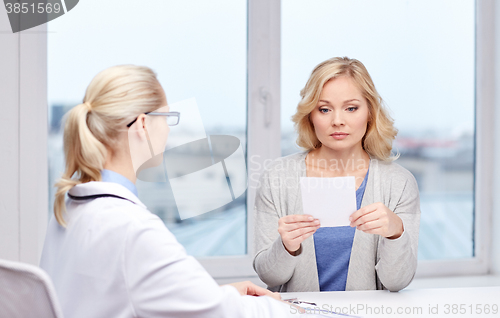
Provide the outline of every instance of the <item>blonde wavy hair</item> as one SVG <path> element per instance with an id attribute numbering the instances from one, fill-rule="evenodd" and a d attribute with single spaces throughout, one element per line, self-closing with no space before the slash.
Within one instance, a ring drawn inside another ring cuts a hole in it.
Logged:
<path id="1" fill-rule="evenodd" d="M 147 67 L 131 65 L 120 65 L 106 69 L 95 76 L 87 88 L 83 102 L 73 108 L 65 115 L 64 138 L 65 170 L 61 177 L 55 185 L 57 189 L 55 197 L 54 210 L 55 218 L 62 227 L 66 225 L 63 215 L 66 209 L 65 202 L 65 195 L 75 185 L 92 181 L 101 181 L 101 173 L 109 150 L 115 149 L 120 132 L 127 130 L 127 124 L 141 114 L 153 111 L 161 107 L 166 99 L 163 89 L 157 79 L 156 73 Z"/>
<path id="2" fill-rule="evenodd" d="M 383 105 L 382 99 L 376 90 L 372 80 L 366 68 L 360 61 L 346 57 L 336 57 L 325 61 L 316 66 L 306 84 L 304 88 L 300 91 L 301 100 L 298 105 L 296 113 L 291 117 L 298 135 L 297 144 L 306 150 L 310 150 L 318 148 L 321 144 L 315 133 L 314 127 L 310 119 L 310 114 L 316 107 L 324 85 L 330 80 L 342 76 L 349 76 L 357 85 L 368 103 L 369 115 L 367 130 L 362 140 L 362 147 L 369 155 L 384 161 L 391 161 L 397 159 L 398 155 L 392 156 L 392 143 L 396 136 L 398 131 L 394 126 L 394 122 Z"/>

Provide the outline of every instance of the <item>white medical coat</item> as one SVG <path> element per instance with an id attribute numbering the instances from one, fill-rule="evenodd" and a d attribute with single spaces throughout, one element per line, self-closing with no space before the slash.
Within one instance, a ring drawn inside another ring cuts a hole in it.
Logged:
<path id="1" fill-rule="evenodd" d="M 185 250 L 157 216 L 149 212 L 136 196 L 120 184 L 107 182 L 90 182 L 75 186 L 69 192 L 70 198 L 67 202 L 66 228 L 60 226 L 53 217 L 49 223 L 42 255 L 41 266 L 52 278 L 65 318 L 158 317 L 209 317 L 224 318 L 255 317 L 290 317 L 290 307 L 268 297 L 241 296 L 233 286 L 220 287 L 194 258 L 186 254 Z M 90 198 L 103 195 L 110 195 L 124 198 L 108 197 Z"/>

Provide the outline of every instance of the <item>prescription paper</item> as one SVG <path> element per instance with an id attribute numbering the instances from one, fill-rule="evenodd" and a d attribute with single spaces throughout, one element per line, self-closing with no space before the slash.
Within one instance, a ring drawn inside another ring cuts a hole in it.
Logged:
<path id="1" fill-rule="evenodd" d="M 303 209 L 304 214 L 308 214 L 320 220 L 321 227 L 329 227 L 350 226 L 349 216 L 356 211 L 356 203 L 355 176 L 349 177 L 324 178 L 310 177 L 300 177 Z"/>

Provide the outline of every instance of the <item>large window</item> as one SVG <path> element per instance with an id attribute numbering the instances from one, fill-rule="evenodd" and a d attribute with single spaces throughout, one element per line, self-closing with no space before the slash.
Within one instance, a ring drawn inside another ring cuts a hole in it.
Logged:
<path id="1" fill-rule="evenodd" d="M 155 70 L 171 104 L 192 98 L 196 99 L 206 135 L 229 135 L 237 137 L 241 142 L 242 148 L 246 153 L 247 93 L 247 4 L 245 0 L 187 1 L 102 1 L 90 0 L 79 2 L 77 7 L 64 16 L 48 23 L 48 73 L 49 131 L 49 176 L 51 211 L 54 194 L 53 185 L 64 169 L 60 124 L 63 114 L 82 101 L 87 85 L 98 72 L 110 66 L 121 64 L 134 64 L 148 66 Z M 247 223 L 246 194 L 241 195 L 231 203 L 212 211 L 193 218 L 180 220 L 169 182 L 152 183 L 138 180 L 137 185 L 140 199 L 151 211 L 159 216 L 191 255 L 198 256 L 243 255 L 247 253 Z M 181 116 L 181 124 L 172 128 L 173 135 L 192 114 L 186 110 Z"/>
<path id="2" fill-rule="evenodd" d="M 419 260 L 470 258 L 474 256 L 474 190 L 475 78 L 475 0 L 422 0 L 400 1 L 282 0 L 282 78 L 281 82 L 282 140 L 282 155 L 300 151 L 295 144 L 296 135 L 290 118 L 293 114 L 299 100 L 299 92 L 304 86 L 314 66 L 327 59 L 336 56 L 346 56 L 357 59 L 364 63 L 370 73 L 379 92 L 390 110 L 399 132 L 393 148 L 402 155 L 397 162 L 412 172 L 419 184 L 421 203 L 421 220 L 419 250 Z"/>
<path id="3" fill-rule="evenodd" d="M 291 120 L 299 99 L 299 94 L 315 65 L 334 56 L 357 58 L 366 65 L 399 130 L 393 149 L 401 154 L 397 162 L 412 172 L 419 184 L 422 210 L 419 249 L 419 260 L 457 260 L 453 264 L 470 263 L 480 252 L 475 225 L 490 210 L 476 211 L 475 181 L 485 173 L 474 175 L 480 165 L 474 165 L 480 156 L 488 156 L 478 142 L 475 123 L 476 109 L 476 24 L 474 0 L 355 0 L 253 0 L 123 1 L 111 0 L 103 2 L 91 0 L 79 3 L 73 10 L 48 24 L 49 176 L 51 211 L 54 192 L 53 185 L 64 167 L 60 123 L 63 114 L 81 102 L 87 85 L 98 72 L 112 65 L 133 64 L 149 66 L 157 72 L 171 104 L 195 97 L 206 135 L 235 135 L 241 142 L 246 157 L 260 160 L 257 164 L 247 159 L 249 173 L 257 175 L 266 160 L 300 151 L 295 142 L 296 137 Z M 251 175 L 248 192 L 223 207 L 193 218 L 180 220 L 170 184 L 138 181 L 139 198 L 160 217 L 190 254 L 203 259 L 202 264 L 216 277 L 238 277 L 255 275 L 251 265 L 252 253 L 252 206 L 255 190 Z M 425 275 L 431 274 L 443 262 L 422 262 L 420 268 L 431 265 Z M 180 129 L 186 114 L 182 113 L 181 122 Z M 281 107 L 281 116 L 275 115 Z"/>

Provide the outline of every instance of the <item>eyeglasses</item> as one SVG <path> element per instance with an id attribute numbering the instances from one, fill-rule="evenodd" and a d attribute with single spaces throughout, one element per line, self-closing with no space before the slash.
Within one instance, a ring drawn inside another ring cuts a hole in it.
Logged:
<path id="1" fill-rule="evenodd" d="M 166 116 L 167 124 L 170 126 L 174 126 L 178 124 L 180 119 L 180 112 L 147 112 L 143 114 L 154 116 Z M 137 121 L 138 117 L 128 124 L 127 123 L 127 127 L 130 127 Z"/>

